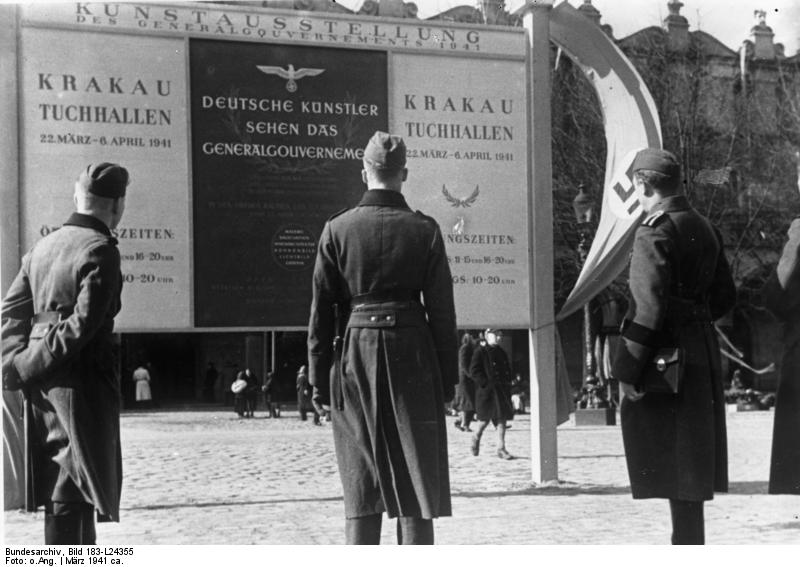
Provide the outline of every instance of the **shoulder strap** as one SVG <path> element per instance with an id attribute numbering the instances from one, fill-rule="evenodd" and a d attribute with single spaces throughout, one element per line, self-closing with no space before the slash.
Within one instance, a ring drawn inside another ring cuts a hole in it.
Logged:
<path id="1" fill-rule="evenodd" d="M 665 211 L 659 210 L 645 218 L 642 224 L 643 226 L 654 227 L 658 225 L 666 216 Z"/>
<path id="2" fill-rule="evenodd" d="M 346 207 L 336 212 L 326 220 L 330 221 L 339 216 L 350 209 L 349 207 Z"/>

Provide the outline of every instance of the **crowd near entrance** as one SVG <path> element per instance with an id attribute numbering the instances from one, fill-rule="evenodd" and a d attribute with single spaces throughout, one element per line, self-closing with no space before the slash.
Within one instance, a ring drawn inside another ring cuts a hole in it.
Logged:
<path id="1" fill-rule="evenodd" d="M 153 408 L 182 406 L 213 405 L 224 407 L 234 407 L 234 395 L 230 388 L 239 372 L 249 367 L 262 385 L 267 371 L 275 372 L 272 384 L 272 399 L 283 406 L 293 408 L 296 403 L 296 379 L 299 368 L 307 363 L 307 333 L 299 331 L 266 331 L 259 333 L 126 333 L 121 335 L 121 372 L 123 384 L 122 393 L 125 409 L 141 409 L 136 402 L 136 386 L 133 376 L 137 368 L 144 367 L 149 371 L 153 402 L 148 406 Z M 507 331 L 500 344 L 508 354 L 514 376 L 518 374 L 527 387 L 529 366 L 526 330 Z M 573 374 L 574 387 L 580 387 L 581 373 L 577 369 Z M 256 410 L 264 410 L 263 400 L 260 396 Z M 481 330 L 469 329 L 477 337 Z M 208 374 L 212 363 L 213 371 Z"/>

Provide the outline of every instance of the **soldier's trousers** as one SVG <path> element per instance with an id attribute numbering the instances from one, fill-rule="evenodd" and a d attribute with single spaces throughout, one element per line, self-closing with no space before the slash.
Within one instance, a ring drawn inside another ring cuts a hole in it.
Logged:
<path id="1" fill-rule="evenodd" d="M 380 541 L 382 518 L 382 513 L 354 518 L 346 519 L 346 545 L 378 545 Z M 433 521 L 429 519 L 424 519 L 409 517 L 397 517 L 397 539 L 399 545 L 432 545 L 434 541 Z"/>

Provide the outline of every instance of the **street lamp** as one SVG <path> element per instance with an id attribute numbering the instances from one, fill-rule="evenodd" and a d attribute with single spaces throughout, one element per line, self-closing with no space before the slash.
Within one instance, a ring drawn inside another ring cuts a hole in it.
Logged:
<path id="1" fill-rule="evenodd" d="M 591 193 L 582 182 L 579 186 L 579 191 L 572 203 L 580 238 L 577 248 L 582 265 L 584 265 L 593 239 L 592 223 L 594 215 L 594 199 Z M 594 340 L 591 319 L 590 300 L 583 305 L 583 334 L 584 386 L 591 386 L 597 384 L 596 371 L 596 362 L 594 354 Z"/>
<path id="2" fill-rule="evenodd" d="M 583 305 L 583 386 L 576 410 L 576 425 L 595 425 L 613 423 L 608 411 L 608 406 L 602 385 L 596 375 L 597 367 L 594 344 L 595 340 L 592 323 L 591 306 L 591 299 Z M 580 239 L 577 248 L 582 265 L 585 264 L 594 234 L 594 197 L 585 184 L 580 183 L 578 193 L 572 203 Z"/>
<path id="3" fill-rule="evenodd" d="M 579 192 L 573 200 L 572 204 L 576 219 L 582 238 L 591 238 L 591 236 L 586 234 L 585 229 L 589 229 L 594 217 L 594 198 L 583 182 L 579 186 Z M 588 245 L 585 250 L 588 251 Z M 582 239 L 581 244 L 584 244 Z"/>

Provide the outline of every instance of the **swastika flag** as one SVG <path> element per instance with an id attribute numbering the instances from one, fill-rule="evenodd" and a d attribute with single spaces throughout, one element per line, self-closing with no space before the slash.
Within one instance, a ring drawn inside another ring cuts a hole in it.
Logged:
<path id="1" fill-rule="evenodd" d="M 552 12 L 550 29 L 551 39 L 581 68 L 596 90 L 603 112 L 607 145 L 606 168 L 599 225 L 585 263 L 573 290 L 556 318 L 563 319 L 585 304 L 611 283 L 626 266 L 635 231 L 643 212 L 636 196 L 632 181 L 631 164 L 637 152 L 644 147 L 661 148 L 661 130 L 655 103 L 636 69 L 603 30 L 567 2 L 562 2 Z"/>

